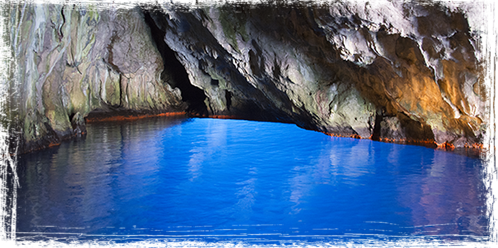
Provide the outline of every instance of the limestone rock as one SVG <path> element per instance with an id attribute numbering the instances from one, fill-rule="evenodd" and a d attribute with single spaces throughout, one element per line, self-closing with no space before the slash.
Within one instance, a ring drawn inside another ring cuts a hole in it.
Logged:
<path id="1" fill-rule="evenodd" d="M 483 134 L 486 100 L 482 84 L 482 68 L 477 59 L 476 35 L 472 34 L 464 13 L 437 4 L 387 3 L 382 6 L 348 2 L 319 6 L 291 5 L 274 6 L 268 5 L 250 5 L 214 6 L 182 11 L 165 3 L 158 9 L 145 11 L 164 33 L 163 41 L 174 51 L 187 72 L 191 83 L 204 91 L 207 110 L 212 115 L 243 116 L 247 118 L 294 122 L 303 127 L 335 134 L 365 138 L 446 143 L 462 146 L 479 142 Z"/>
<path id="2" fill-rule="evenodd" d="M 163 69 L 162 59 L 151 37 L 150 28 L 146 25 L 142 12 L 138 7 L 131 9 L 114 9 L 110 8 L 98 9 L 94 6 L 58 5 L 46 4 L 17 5 L 12 11 L 13 16 L 20 16 L 14 26 L 18 28 L 14 37 L 13 47 L 17 61 L 19 119 L 25 122 L 22 137 L 23 142 L 21 150 L 27 151 L 47 146 L 49 143 L 43 141 L 48 134 L 52 143 L 58 143 L 62 139 L 77 134 L 84 133 L 84 118 L 92 111 L 108 112 L 123 111 L 132 111 L 136 113 L 162 112 L 174 110 L 181 111 L 185 109 L 179 91 L 173 89 L 161 80 Z"/>
<path id="3" fill-rule="evenodd" d="M 479 59 L 478 35 L 471 28 L 463 10 L 439 4 L 391 1 L 382 3 L 336 2 L 325 5 L 250 5 L 246 4 L 202 6 L 188 9 L 165 3 L 155 6 L 144 6 L 131 9 L 97 8 L 91 6 L 49 5 L 26 4 L 17 6 L 12 12 L 16 34 L 12 36 L 18 62 L 20 119 L 27 150 L 48 142 L 42 140 L 57 140 L 84 131 L 81 119 L 91 113 L 124 111 L 145 112 L 187 111 L 193 116 L 210 116 L 225 115 L 231 117 L 296 123 L 301 127 L 338 135 L 384 140 L 436 142 L 464 146 L 480 142 L 486 128 L 488 99 L 483 81 L 482 63 Z"/>

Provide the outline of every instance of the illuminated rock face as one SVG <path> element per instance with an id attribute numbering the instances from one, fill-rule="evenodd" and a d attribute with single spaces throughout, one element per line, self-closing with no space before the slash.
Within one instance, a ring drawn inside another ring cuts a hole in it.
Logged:
<path id="1" fill-rule="evenodd" d="M 205 91 L 207 108 L 210 114 L 245 115 L 245 109 L 255 109 L 253 118 L 265 118 L 294 122 L 304 127 L 340 135 L 379 139 L 412 140 L 427 140 L 439 143 L 447 142 L 459 146 L 476 143 L 482 134 L 485 102 L 485 90 L 479 77 L 481 69 L 475 54 L 475 41 L 464 15 L 438 6 L 402 5 L 364 6 L 338 4 L 324 7 L 278 6 L 246 6 L 197 9 L 189 12 L 180 12 L 165 6 L 161 10 L 149 13 L 158 29 L 164 31 L 164 42 L 175 52 L 187 71 L 191 82 Z"/>
<path id="2" fill-rule="evenodd" d="M 67 6 L 33 6 L 23 11 L 18 48 L 21 59 L 22 87 L 24 126 L 24 139 L 29 142 L 39 141 L 53 130 L 58 138 L 72 134 L 71 119 L 81 127 L 81 119 L 94 110 L 109 112 L 117 110 L 144 112 L 186 111 L 199 116 L 231 116 L 248 119 L 293 122 L 303 127 L 337 135 L 385 140 L 424 141 L 464 146 L 479 143 L 486 126 L 486 97 L 475 34 L 471 31 L 465 14 L 439 5 L 416 5 L 408 3 L 387 3 L 383 5 L 340 3 L 327 6 L 251 6 L 247 5 L 207 7 L 186 11 L 167 5 L 141 9 L 96 11 L 89 8 L 77 9 Z"/>

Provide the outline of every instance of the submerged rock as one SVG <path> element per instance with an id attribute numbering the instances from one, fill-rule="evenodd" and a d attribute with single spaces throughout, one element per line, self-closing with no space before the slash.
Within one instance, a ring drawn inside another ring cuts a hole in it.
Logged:
<path id="1" fill-rule="evenodd" d="M 20 6 L 12 12 L 19 16 L 14 45 L 19 64 L 21 117 L 24 121 L 22 135 L 28 150 L 45 142 L 39 141 L 51 137 L 63 138 L 84 131 L 81 118 L 93 112 L 135 111 L 139 113 L 152 112 L 186 111 L 195 116 L 228 116 L 247 119 L 292 122 L 302 127 L 337 135 L 395 141 L 412 141 L 463 146 L 480 143 L 486 127 L 488 101 L 484 84 L 482 62 L 478 58 L 478 36 L 470 27 L 464 11 L 433 3 L 388 2 L 383 4 L 338 2 L 327 5 L 250 5 L 246 4 L 209 6 L 187 9 L 170 4 L 136 7 L 132 9 L 97 8 L 65 5 L 34 5 Z"/>

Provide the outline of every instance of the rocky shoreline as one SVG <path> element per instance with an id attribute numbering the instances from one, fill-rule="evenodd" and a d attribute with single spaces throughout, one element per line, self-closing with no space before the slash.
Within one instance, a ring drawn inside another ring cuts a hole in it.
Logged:
<path id="1" fill-rule="evenodd" d="M 294 123 L 301 127 L 337 136 L 352 137 L 388 142 L 429 144 L 449 148 L 480 148 L 487 128 L 490 102 L 484 79 L 484 62 L 480 57 L 478 30 L 470 26 L 464 9 L 448 7 L 441 3 L 386 2 L 382 5 L 347 2 L 324 5 L 288 4 L 262 5 L 238 4 L 183 8 L 169 4 L 129 8 L 101 7 L 90 5 L 19 4 L 10 6 L 11 46 L 17 63 L 13 75 L 12 96 L 8 105 L 17 112 L 12 124 L 19 141 L 18 151 L 22 153 L 53 146 L 66 139 L 85 133 L 85 122 L 98 115 L 118 119 L 124 116 L 183 114 L 202 117 L 228 118 Z"/>

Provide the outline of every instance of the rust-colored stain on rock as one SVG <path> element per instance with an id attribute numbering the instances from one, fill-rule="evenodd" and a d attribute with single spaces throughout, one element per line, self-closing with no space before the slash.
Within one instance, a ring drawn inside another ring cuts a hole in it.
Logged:
<path id="1" fill-rule="evenodd" d="M 0 159 L 8 158 L 9 157 L 15 156 L 18 154 L 12 153 L 4 153 L 6 154 L 1 154 L 0 157 Z"/>
<path id="2" fill-rule="evenodd" d="M 147 118 L 158 117 L 175 116 L 179 116 L 186 115 L 186 112 L 169 112 L 165 113 L 155 114 L 135 115 L 124 116 L 118 115 L 119 116 L 100 117 L 86 118 L 86 123 L 98 122 L 119 121 L 129 121 Z"/>

